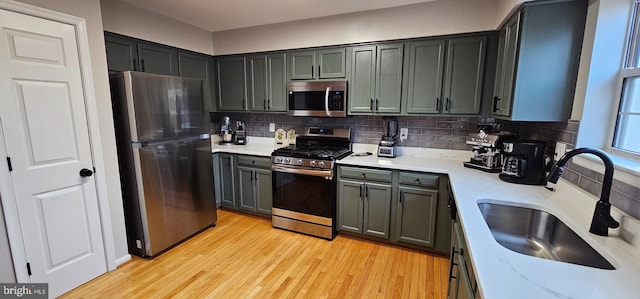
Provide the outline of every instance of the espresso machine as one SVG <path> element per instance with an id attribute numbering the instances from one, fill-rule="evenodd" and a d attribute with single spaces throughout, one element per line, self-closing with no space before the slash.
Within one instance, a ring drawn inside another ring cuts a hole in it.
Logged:
<path id="1" fill-rule="evenodd" d="M 504 163 L 502 170 L 498 177 L 503 181 L 520 184 L 535 185 L 545 185 L 546 168 L 549 159 L 545 154 L 546 142 L 537 140 L 519 140 L 517 141 L 507 142 L 503 143 Z"/>
<path id="2" fill-rule="evenodd" d="M 473 145 L 472 149 L 473 155 L 469 162 L 462 162 L 465 167 L 477 169 L 487 172 L 494 173 L 498 173 L 502 171 L 502 166 L 503 156 L 501 152 L 503 143 L 506 141 L 515 140 L 516 136 L 509 132 L 499 131 L 501 132 L 492 132 L 491 127 L 481 127 L 478 132 L 469 134 L 466 140 L 466 144 Z"/>
<path id="3" fill-rule="evenodd" d="M 386 131 L 383 135 L 380 142 L 378 147 L 378 151 L 377 155 L 380 157 L 387 157 L 392 158 L 396 157 L 396 140 L 398 133 L 398 124 L 397 120 L 393 119 L 388 119 L 386 125 Z"/>

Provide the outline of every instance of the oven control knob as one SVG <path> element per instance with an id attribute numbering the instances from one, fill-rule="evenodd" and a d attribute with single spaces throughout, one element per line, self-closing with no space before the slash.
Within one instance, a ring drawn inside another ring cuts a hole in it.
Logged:
<path id="1" fill-rule="evenodd" d="M 324 168 L 325 166 L 325 162 L 322 161 L 318 163 L 318 167 L 320 168 Z"/>
<path id="2" fill-rule="evenodd" d="M 310 162 L 310 166 L 312 167 L 316 167 L 316 162 L 317 161 L 313 160 L 311 161 Z"/>
<path id="3" fill-rule="evenodd" d="M 291 160 L 290 158 L 285 158 L 284 162 L 287 164 L 290 164 Z"/>
<path id="4" fill-rule="evenodd" d="M 301 160 L 300 158 L 298 161 L 297 159 L 297 164 L 298 166 L 302 166 L 303 162 L 302 158 Z"/>
<path id="5" fill-rule="evenodd" d="M 282 157 L 276 157 L 276 159 L 275 159 L 277 163 L 281 163 L 283 159 Z"/>

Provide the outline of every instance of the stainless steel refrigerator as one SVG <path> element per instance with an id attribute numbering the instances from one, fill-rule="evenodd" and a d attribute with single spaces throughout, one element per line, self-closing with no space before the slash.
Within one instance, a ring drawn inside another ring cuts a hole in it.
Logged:
<path id="1" fill-rule="evenodd" d="M 205 229 L 215 225 L 217 219 L 213 181 L 212 157 L 208 126 L 208 112 L 204 110 L 203 80 L 135 72 L 123 72 L 111 75 L 112 100 L 121 179 L 129 252 L 145 257 L 152 257 Z"/>

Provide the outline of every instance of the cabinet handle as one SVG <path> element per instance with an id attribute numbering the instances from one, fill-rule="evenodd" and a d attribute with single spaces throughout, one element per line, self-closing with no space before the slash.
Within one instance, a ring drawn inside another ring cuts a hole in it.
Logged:
<path id="1" fill-rule="evenodd" d="M 436 111 L 440 111 L 441 101 L 441 100 L 438 96 L 436 99 Z"/>
<path id="2" fill-rule="evenodd" d="M 270 99 L 267 99 L 267 110 L 270 110 L 271 104 L 270 103 Z"/>
<path id="3" fill-rule="evenodd" d="M 495 96 L 494 95 L 493 106 L 493 112 L 498 112 L 500 109 L 498 105 L 498 101 L 502 100 L 499 97 Z"/>
<path id="4" fill-rule="evenodd" d="M 378 110 L 379 106 L 379 101 L 377 98 L 375 101 L 375 111 L 378 112 L 379 108 Z"/>
<path id="5" fill-rule="evenodd" d="M 263 102 L 264 110 L 267 110 L 267 103 L 266 99 L 263 99 Z"/>
<path id="6" fill-rule="evenodd" d="M 455 252 L 455 247 L 452 247 L 451 251 L 450 264 L 450 272 L 449 270 L 450 275 L 449 280 L 451 281 L 452 277 L 453 279 L 457 279 L 457 277 L 453 275 L 453 271 L 452 273 L 453 267 L 458 265 L 459 264 L 455 263 L 455 255 L 457 252 L 456 250 Z"/>
<path id="7" fill-rule="evenodd" d="M 365 185 L 364 187 L 365 189 L 365 198 L 368 200 L 369 199 L 368 194 L 369 189 L 368 186 Z"/>
<path id="8" fill-rule="evenodd" d="M 258 175 L 257 176 L 257 171 L 258 170 L 254 171 L 254 180 L 257 181 Z"/>
<path id="9" fill-rule="evenodd" d="M 254 174 L 253 170 L 250 174 L 250 181 L 253 181 L 254 179 Z"/>
<path id="10" fill-rule="evenodd" d="M 359 187 L 359 197 L 362 201 L 363 193 L 363 188 L 364 186 L 362 185 L 360 186 Z"/>
<path id="11" fill-rule="evenodd" d="M 445 111 L 449 111 L 450 109 L 450 99 L 448 98 L 446 98 Z"/>
<path id="12" fill-rule="evenodd" d="M 139 60 L 141 61 L 141 71 L 144 72 L 145 70 L 145 64 L 144 59 Z"/>
<path id="13" fill-rule="evenodd" d="M 318 74 L 320 77 L 321 71 L 321 67 L 319 64 L 318 69 Z"/>
<path id="14" fill-rule="evenodd" d="M 312 73 L 312 77 L 314 77 L 314 67 L 312 64 L 311 69 Z"/>
<path id="15" fill-rule="evenodd" d="M 370 100 L 370 110 L 373 111 L 374 109 L 374 101 L 372 97 Z"/>

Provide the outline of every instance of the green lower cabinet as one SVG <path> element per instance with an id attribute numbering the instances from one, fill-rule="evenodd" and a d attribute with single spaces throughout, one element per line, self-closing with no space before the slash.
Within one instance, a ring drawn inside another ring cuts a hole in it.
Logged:
<path id="1" fill-rule="evenodd" d="M 338 212 L 338 228 L 340 232 L 360 235 L 405 247 L 430 251 L 445 254 L 449 251 L 451 234 L 451 218 L 447 200 L 448 188 L 448 177 L 442 174 L 349 166 L 338 166 L 338 175 L 337 206 Z"/>
<path id="2" fill-rule="evenodd" d="M 367 182 L 364 187 L 364 206 L 363 233 L 367 235 L 388 239 L 390 235 L 389 226 L 390 228 L 390 218 L 392 190 L 391 185 L 385 184 L 371 183 Z"/>
<path id="3" fill-rule="evenodd" d="M 238 181 L 239 208 L 246 210 L 255 211 L 254 181 L 254 174 L 255 170 L 253 168 L 240 166 L 236 169 L 238 169 L 238 173 L 239 181 Z"/>
<path id="4" fill-rule="evenodd" d="M 255 169 L 255 179 L 256 179 L 254 183 L 255 187 L 256 207 L 256 212 L 264 214 L 271 214 L 272 210 L 272 175 L 271 170 L 259 169 Z"/>
<path id="5" fill-rule="evenodd" d="M 438 197 L 438 192 L 439 191 L 405 186 L 399 186 L 399 203 L 397 211 L 397 237 L 398 241 L 422 246 L 433 247 L 436 222 L 436 216 Z"/>
<path id="6" fill-rule="evenodd" d="M 363 221 L 362 223 L 363 215 L 363 204 L 362 195 L 364 184 L 364 182 L 345 180 L 340 180 L 338 184 L 338 215 L 338 229 L 342 231 L 347 231 L 362 234 Z"/>
<path id="7" fill-rule="evenodd" d="M 344 231 L 388 239 L 390 235 L 389 230 L 392 188 L 390 184 L 383 184 L 360 181 L 344 180 L 340 180 L 338 184 L 339 201 L 338 229 Z"/>
<path id="8" fill-rule="evenodd" d="M 223 153 L 214 154 L 214 177 L 217 201 L 223 206 L 232 208 L 236 208 L 235 179 L 235 174 L 234 155 Z"/>
<path id="9" fill-rule="evenodd" d="M 272 202 L 272 177 L 270 169 L 265 168 L 266 165 L 271 163 L 269 158 L 238 155 L 238 165 L 237 169 L 238 173 L 238 209 L 269 215 L 271 214 Z"/>

